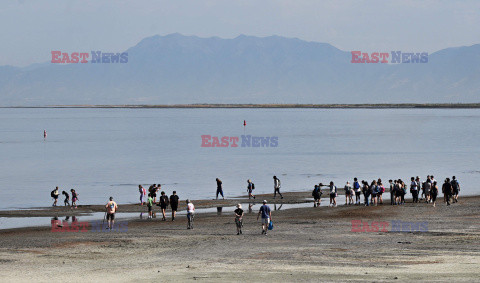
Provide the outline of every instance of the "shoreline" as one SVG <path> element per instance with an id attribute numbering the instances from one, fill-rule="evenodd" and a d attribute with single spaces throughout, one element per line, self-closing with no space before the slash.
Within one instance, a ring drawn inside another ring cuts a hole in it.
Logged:
<path id="1" fill-rule="evenodd" d="M 191 109 L 240 108 L 257 108 L 262 109 L 266 108 L 281 109 L 297 108 L 314 109 L 405 109 L 418 108 L 423 109 L 427 108 L 440 109 L 480 109 L 480 103 L 396 103 L 380 103 L 338 104 L 212 104 L 206 103 L 204 104 L 162 104 L 158 105 L 154 104 L 115 105 L 56 105 L 34 106 L 0 106 L 0 108 L 10 109 L 49 108 L 53 109 L 74 108 L 91 108 L 108 109 L 112 108 L 117 109 L 144 109 L 167 108 L 180 109 L 184 108 Z"/>
<path id="2" fill-rule="evenodd" d="M 128 231 L 102 231 L 82 233 L 55 233 L 48 227 L 20 228 L 0 231 L 0 271 L 5 281 L 16 281 L 33 277 L 40 282 L 63 281 L 66 275 L 79 281 L 95 282 L 102 278 L 123 282 L 140 280 L 169 282 L 174 281 L 180 282 L 200 280 L 207 282 L 255 281 L 278 282 L 306 281 L 310 282 L 327 281 L 455 281 L 472 282 L 478 280 L 480 259 L 480 204 L 480 196 L 461 197 L 458 202 L 448 207 L 440 196 L 436 208 L 430 204 L 409 202 L 401 206 L 382 205 L 370 207 L 350 205 L 334 207 L 306 207 L 272 211 L 274 229 L 266 236 L 261 234 L 261 222 L 257 220 L 258 206 L 251 212 L 245 211 L 243 235 L 236 235 L 233 214 L 229 212 L 221 214 L 212 213 L 200 214 L 195 217 L 195 230 L 186 230 L 186 215 L 179 216 L 176 221 L 161 221 L 159 217 L 150 220 L 142 219 L 128 220 Z M 388 222 L 387 231 L 353 231 L 353 221 L 360 220 L 370 225 L 376 222 Z M 393 220 L 408 223 L 428 223 L 427 230 L 398 232 L 392 230 Z M 309 192 L 299 193 L 285 193 L 283 202 L 302 202 Z M 216 201 L 193 201 L 197 207 L 216 205 Z M 260 202 L 265 196 L 258 195 L 256 202 Z M 237 199 L 228 201 L 241 202 Z"/>

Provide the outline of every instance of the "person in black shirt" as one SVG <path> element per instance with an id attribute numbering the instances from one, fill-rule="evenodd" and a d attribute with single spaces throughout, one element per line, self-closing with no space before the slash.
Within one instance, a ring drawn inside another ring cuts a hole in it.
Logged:
<path id="1" fill-rule="evenodd" d="M 444 195 L 444 199 L 448 206 L 449 204 L 450 206 L 450 199 L 452 195 L 452 186 L 449 178 L 446 178 L 446 179 L 442 187 L 442 191 Z"/>
<path id="2" fill-rule="evenodd" d="M 241 204 L 237 204 L 237 209 L 234 211 L 235 215 L 235 220 L 237 231 L 237 235 L 243 234 L 241 229 L 243 225 L 243 218 L 244 212 L 242 208 Z"/>
<path id="3" fill-rule="evenodd" d="M 221 195 L 224 200 L 224 197 L 222 185 L 222 181 L 218 178 L 216 178 L 217 187 L 216 194 L 216 199 L 218 199 L 218 195 L 221 194 Z"/>
<path id="4" fill-rule="evenodd" d="M 170 197 L 170 204 L 172 211 L 172 221 L 174 221 L 175 220 L 176 212 L 178 208 L 179 197 L 176 195 L 176 191 L 173 191 L 173 193 Z"/>
<path id="5" fill-rule="evenodd" d="M 66 191 L 62 191 L 62 193 L 65 197 L 64 202 L 64 206 L 70 206 L 69 199 L 70 201 L 70 197 L 69 195 Z"/>
<path id="6" fill-rule="evenodd" d="M 160 205 L 163 217 L 162 220 L 165 221 L 166 219 L 165 215 L 165 211 L 169 203 L 169 199 L 167 195 L 166 195 L 164 191 L 161 192 L 161 193 L 159 205 Z"/>

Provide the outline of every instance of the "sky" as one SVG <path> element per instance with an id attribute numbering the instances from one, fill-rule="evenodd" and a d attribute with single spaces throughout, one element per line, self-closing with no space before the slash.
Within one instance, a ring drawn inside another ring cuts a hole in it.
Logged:
<path id="1" fill-rule="evenodd" d="M 64 52 L 89 52 L 96 49 L 105 52 L 121 52 L 135 45 L 145 37 L 175 33 L 208 37 L 234 38 L 241 34 L 264 37 L 274 35 L 299 38 L 303 40 L 329 43 L 338 48 L 347 51 L 358 50 L 368 52 L 380 51 L 425 52 L 431 53 L 448 47 L 467 46 L 480 43 L 480 0 L 449 1 L 443 0 L 414 1 L 410 0 L 351 1 L 287 0 L 175 0 L 169 1 L 131 0 L 1 0 L 0 8 L 0 65 L 24 66 L 51 61 L 51 50 L 60 50 Z"/>

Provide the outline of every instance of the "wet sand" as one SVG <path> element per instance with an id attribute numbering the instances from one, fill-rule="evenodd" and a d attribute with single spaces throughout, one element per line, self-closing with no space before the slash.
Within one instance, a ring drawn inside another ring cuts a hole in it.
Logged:
<path id="1" fill-rule="evenodd" d="M 480 197 L 462 197 L 458 203 L 446 207 L 441 196 L 436 208 L 424 203 L 412 204 L 410 200 L 403 206 L 380 205 L 375 207 L 353 206 L 296 208 L 271 212 L 275 228 L 266 236 L 261 234 L 260 221 L 256 220 L 258 204 L 264 198 L 273 203 L 272 197 L 257 196 L 255 210 L 251 214 L 244 206 L 245 211 L 243 235 L 236 235 L 232 212 L 197 214 L 195 221 L 195 230 L 186 230 L 186 216 L 179 216 L 176 221 L 162 221 L 156 206 L 157 218 L 152 220 L 134 219 L 128 221 L 128 232 L 52 232 L 50 227 L 21 228 L 0 231 L 0 270 L 3 281 L 33 281 L 49 282 L 53 281 L 96 282 L 101 280 L 116 281 L 174 281 L 178 282 L 200 280 L 205 282 L 236 281 L 280 281 L 284 282 L 299 281 L 458 281 L 472 282 L 480 279 Z M 1 211 L 0 216 L 50 216 L 54 213 L 71 215 L 70 209 L 58 207 L 24 211 Z M 352 232 L 352 220 L 361 220 L 370 224 L 374 221 L 391 223 L 386 232 Z M 394 220 L 428 223 L 428 232 L 391 232 Z M 197 208 L 248 203 L 245 199 L 193 201 Z M 300 193 L 285 193 L 285 200 L 276 199 L 275 203 L 301 203 L 310 197 L 310 192 Z M 75 213 L 104 211 L 103 206 L 81 206 Z M 147 209 L 134 205 L 120 205 L 120 211 L 141 212 Z M 339 204 L 344 202 L 344 196 L 339 196 Z"/>

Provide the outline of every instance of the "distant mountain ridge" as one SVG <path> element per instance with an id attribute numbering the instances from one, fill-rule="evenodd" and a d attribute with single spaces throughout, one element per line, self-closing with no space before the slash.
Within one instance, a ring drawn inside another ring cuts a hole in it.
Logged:
<path id="1" fill-rule="evenodd" d="M 164 104 L 217 103 L 419 103 L 472 103 L 480 101 L 480 44 L 467 47 L 447 48 L 429 55 L 427 64 L 351 64 L 351 52 L 340 50 L 327 43 L 309 42 L 294 38 L 286 38 L 278 36 L 258 37 L 241 35 L 233 39 L 222 39 L 217 37 L 205 38 L 186 36 L 177 33 L 164 36 L 157 35 L 143 39 L 135 46 L 128 49 L 128 64 L 54 64 L 48 63 L 36 64 L 23 68 L 0 66 L 0 106 L 65 105 L 98 104 Z"/>

